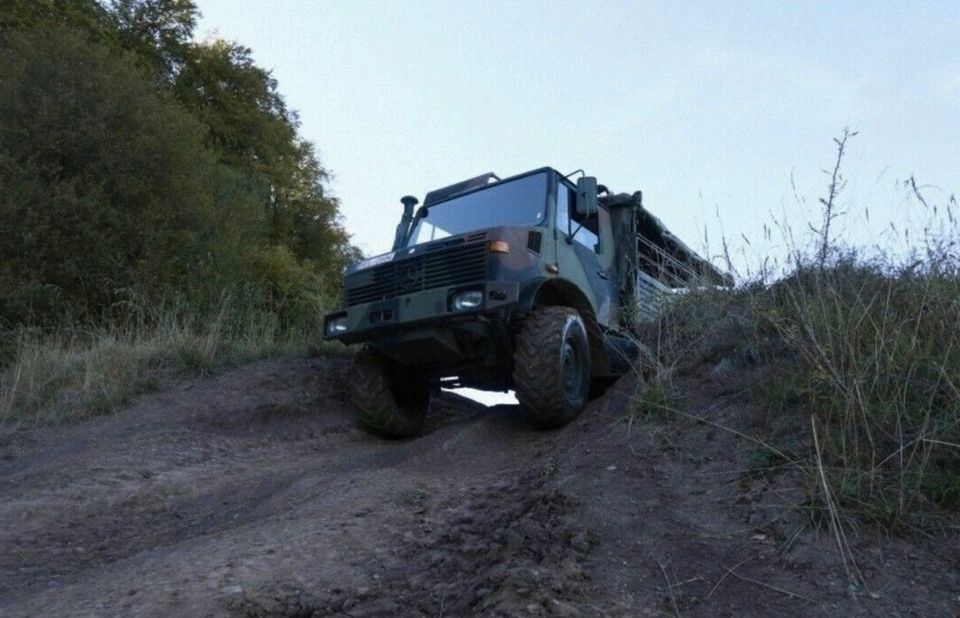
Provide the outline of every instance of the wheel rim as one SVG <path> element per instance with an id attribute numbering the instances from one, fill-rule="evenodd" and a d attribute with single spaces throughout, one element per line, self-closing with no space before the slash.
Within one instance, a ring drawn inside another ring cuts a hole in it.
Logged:
<path id="1" fill-rule="evenodd" d="M 575 344 L 571 340 L 567 339 L 563 343 L 561 354 L 561 371 L 564 385 L 564 389 L 569 400 L 576 400 L 581 394 L 583 379 L 583 365 L 580 352 Z"/>

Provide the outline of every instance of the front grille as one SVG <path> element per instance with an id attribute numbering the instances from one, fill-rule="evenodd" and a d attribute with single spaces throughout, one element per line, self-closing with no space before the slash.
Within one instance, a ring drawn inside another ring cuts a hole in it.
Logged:
<path id="1" fill-rule="evenodd" d="M 348 306 L 388 299 L 404 294 L 441 287 L 484 281 L 487 277 L 487 244 L 482 242 L 442 248 L 412 257 L 381 265 L 352 275 L 345 283 L 345 301 Z"/>

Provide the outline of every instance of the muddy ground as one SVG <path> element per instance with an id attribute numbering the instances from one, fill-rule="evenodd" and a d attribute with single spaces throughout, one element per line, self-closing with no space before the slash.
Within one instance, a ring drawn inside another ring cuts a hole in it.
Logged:
<path id="1" fill-rule="evenodd" d="M 850 530 L 856 565 L 844 564 L 828 530 L 799 509 L 807 492 L 802 477 L 747 473 L 756 450 L 732 433 L 690 418 L 650 418 L 629 424 L 623 420 L 632 384 L 625 379 L 564 430 L 541 434 L 527 427 L 513 406 L 487 409 L 449 393 L 433 403 L 427 432 L 416 440 L 389 444 L 357 430 L 342 395 L 345 359 L 260 362 L 211 377 L 174 382 L 112 415 L 69 426 L 23 431 L 3 439 L 0 451 L 0 616 L 441 616 L 496 615 L 541 616 L 960 615 L 960 543 L 947 532 L 927 538 L 886 538 L 871 530 Z M 718 423 L 747 427 L 758 416 L 706 377 L 690 379 L 683 409 Z M 851 586 L 850 568 L 860 569 L 867 586 Z"/>

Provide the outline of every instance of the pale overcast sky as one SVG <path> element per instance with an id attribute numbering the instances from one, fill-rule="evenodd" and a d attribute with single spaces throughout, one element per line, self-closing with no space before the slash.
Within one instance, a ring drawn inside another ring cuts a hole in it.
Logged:
<path id="1" fill-rule="evenodd" d="M 705 226 L 714 245 L 720 234 L 716 211 L 732 244 L 742 245 L 741 233 L 755 241 L 751 252 L 777 252 L 761 243 L 761 226 L 775 212 L 799 229 L 811 213 L 795 203 L 790 177 L 795 176 L 798 193 L 814 204 L 827 183 L 820 170 L 833 162 L 832 140 L 847 124 L 861 133 L 852 141 L 846 171 L 850 181 L 844 202 L 852 212 L 847 227 L 859 242 L 872 242 L 891 220 L 902 226 L 915 221 L 914 205 L 895 184 L 912 174 L 941 202 L 960 185 L 960 2 L 944 2 L 423 2 L 198 0 L 203 15 L 196 36 L 233 39 L 252 48 L 257 63 L 272 70 L 289 105 L 300 113 L 303 135 L 316 144 L 324 165 L 335 174 L 332 189 L 341 200 L 347 228 L 367 255 L 388 251 L 404 193 L 416 194 L 491 170 L 503 176 L 548 164 L 566 172 L 583 168 L 617 191 L 644 190 L 647 206 L 693 246 L 702 247 Z M 869 206 L 870 223 L 860 214 Z"/>

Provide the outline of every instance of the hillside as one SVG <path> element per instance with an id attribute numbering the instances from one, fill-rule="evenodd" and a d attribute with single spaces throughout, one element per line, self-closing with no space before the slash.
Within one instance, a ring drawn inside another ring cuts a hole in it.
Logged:
<path id="1" fill-rule="evenodd" d="M 680 415 L 631 415 L 637 380 L 625 378 L 563 431 L 533 432 L 510 405 L 488 409 L 448 393 L 433 402 L 427 432 L 415 440 L 399 443 L 376 440 L 357 429 L 340 391 L 348 359 L 335 356 L 305 360 L 256 362 L 211 377 L 173 380 L 114 414 L 64 426 L 21 430 L 5 437 L 0 448 L 0 615 L 55 615 L 376 616 L 547 615 L 864 615 L 953 616 L 960 608 L 960 548 L 954 535 L 879 538 L 868 528 L 850 542 L 866 586 L 851 586 L 828 528 L 798 508 L 805 494 L 802 476 L 753 473 L 756 448 L 731 430 L 745 431 L 764 416 L 739 396 L 734 381 L 707 371 L 678 378 Z"/>

